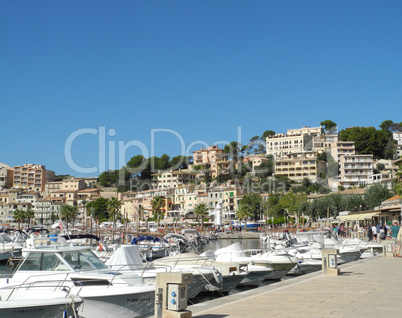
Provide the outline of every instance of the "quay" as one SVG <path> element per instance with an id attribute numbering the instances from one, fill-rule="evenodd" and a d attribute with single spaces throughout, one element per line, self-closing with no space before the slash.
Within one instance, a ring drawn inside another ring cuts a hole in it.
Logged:
<path id="1" fill-rule="evenodd" d="M 378 256 L 368 259 L 360 260 L 339 266 L 340 270 L 340 276 L 331 276 L 323 275 L 321 271 L 285 280 L 279 282 L 236 294 L 223 297 L 197 304 L 188 307 L 194 318 L 220 318 L 233 317 L 250 318 L 273 317 L 277 318 L 288 317 L 369 317 L 373 316 L 400 317 L 402 313 L 402 259 L 389 257 Z"/>

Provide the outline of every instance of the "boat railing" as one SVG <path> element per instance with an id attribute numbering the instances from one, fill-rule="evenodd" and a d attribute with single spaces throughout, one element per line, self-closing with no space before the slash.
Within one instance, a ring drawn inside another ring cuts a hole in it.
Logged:
<path id="1" fill-rule="evenodd" d="M 109 274 L 113 273 L 113 278 L 109 281 L 112 283 L 116 277 L 121 274 L 129 272 L 135 270 L 139 271 L 138 276 L 144 279 L 146 271 L 157 267 L 150 263 L 140 263 L 142 264 L 136 263 L 132 263 L 130 264 L 115 264 L 107 266 L 114 272 L 108 272 Z M 136 268 L 131 268 L 131 266 L 133 266 Z"/>
<path id="2" fill-rule="evenodd" d="M 45 277 L 53 276 L 57 276 L 64 275 L 61 273 L 50 273 L 46 272 L 46 274 L 41 273 L 43 274 L 32 275 L 28 276 L 22 283 L 23 284 L 27 284 L 31 283 L 32 278 L 38 277 L 42 277 L 45 275 L 47 276 Z M 66 273 L 64 279 L 57 279 L 53 281 L 58 282 L 70 282 L 69 278 L 68 280 L 69 274 L 70 273 Z M 52 281 L 54 280 L 48 280 L 48 282 Z M 34 281 L 36 281 L 35 279 Z"/>
<path id="3" fill-rule="evenodd" d="M 166 261 L 167 262 L 172 264 L 166 266 L 169 266 L 173 269 L 180 265 L 197 265 L 201 267 L 213 266 L 213 264 L 214 260 L 206 257 L 200 257 L 202 256 L 198 257 L 189 257 L 169 259 L 163 259 L 164 263 L 163 265 L 166 265 Z M 160 264 L 156 263 L 157 266 L 162 265 L 162 264 Z"/>
<path id="4" fill-rule="evenodd" d="M 36 289 L 40 290 L 38 289 L 48 288 L 54 291 L 59 290 L 66 292 L 65 298 L 66 296 L 66 298 L 70 295 L 71 291 L 71 288 L 67 285 L 65 280 L 59 280 L 61 281 L 55 280 L 43 280 L 45 281 L 25 282 L 23 283 L 18 285 L 8 286 L 2 287 L 2 290 L 12 289 L 6 300 L 9 300 L 14 293 L 15 292 L 22 289 L 27 290 L 38 288 Z"/>

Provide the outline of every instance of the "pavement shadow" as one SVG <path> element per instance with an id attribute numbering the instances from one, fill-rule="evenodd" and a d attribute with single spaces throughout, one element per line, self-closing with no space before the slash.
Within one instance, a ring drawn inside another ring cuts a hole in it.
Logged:
<path id="1" fill-rule="evenodd" d="M 197 315 L 192 317 L 197 318 L 221 318 L 228 317 L 228 315 L 221 315 L 217 314 L 219 315 L 211 314 L 207 314 L 205 315 Z"/>
<path id="2" fill-rule="evenodd" d="M 364 273 L 348 272 L 341 271 L 340 274 L 340 275 L 344 276 L 359 275 L 364 275 Z"/>

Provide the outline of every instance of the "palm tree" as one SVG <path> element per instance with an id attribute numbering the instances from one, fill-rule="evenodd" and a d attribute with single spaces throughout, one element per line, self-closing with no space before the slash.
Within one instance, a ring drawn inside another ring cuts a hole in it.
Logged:
<path id="1" fill-rule="evenodd" d="M 113 228 L 117 227 L 116 226 L 116 219 L 121 216 L 120 215 L 121 202 L 115 197 L 113 197 L 109 200 L 108 204 L 108 208 L 110 212 L 110 217 L 113 221 Z"/>
<path id="2" fill-rule="evenodd" d="M 29 209 L 26 211 L 25 212 L 25 219 L 27 219 L 28 223 L 27 221 L 28 225 L 28 229 L 30 226 L 30 220 L 34 218 L 35 218 L 35 214 L 33 210 Z"/>
<path id="3" fill-rule="evenodd" d="M 165 201 L 163 197 L 156 196 L 151 202 L 153 213 L 157 218 L 157 226 L 159 230 L 159 226 L 160 218 L 164 216 L 163 211 L 162 213 L 161 208 L 165 206 Z"/>
<path id="4" fill-rule="evenodd" d="M 76 206 L 72 206 L 67 204 L 63 204 L 61 207 L 60 212 L 60 217 L 64 220 L 66 221 L 67 232 L 68 230 L 68 223 L 70 219 L 73 223 L 73 226 L 76 217 L 78 213 L 78 210 Z"/>
<path id="5" fill-rule="evenodd" d="M 201 217 L 201 228 L 203 228 L 203 220 L 204 218 L 207 214 L 208 208 L 207 204 L 203 203 L 200 203 L 195 206 L 194 212 L 200 219 Z"/>
<path id="6" fill-rule="evenodd" d="M 85 226 L 87 225 L 86 223 L 87 207 L 86 207 L 89 202 L 85 200 L 85 197 L 81 202 L 81 204 L 84 208 L 84 212 L 83 210 L 84 214 Z"/>
<path id="7" fill-rule="evenodd" d="M 13 215 L 14 221 L 15 219 L 18 223 L 18 228 L 20 231 L 20 226 L 21 222 L 23 222 L 26 218 L 26 214 L 24 210 L 20 209 L 16 209 L 15 211 L 14 209 Z"/>

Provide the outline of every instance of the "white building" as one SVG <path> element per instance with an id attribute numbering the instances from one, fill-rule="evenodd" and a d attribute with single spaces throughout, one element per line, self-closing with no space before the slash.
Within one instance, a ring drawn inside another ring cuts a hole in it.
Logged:
<path id="1" fill-rule="evenodd" d="M 393 139 L 397 142 L 396 149 L 396 154 L 395 152 L 396 159 L 402 158 L 402 132 L 394 132 L 393 135 Z"/>
<path id="2" fill-rule="evenodd" d="M 373 155 L 369 154 L 363 155 L 347 155 L 340 157 L 340 180 L 339 184 L 346 188 L 364 186 L 370 182 L 371 182 L 373 174 Z"/>
<path id="3" fill-rule="evenodd" d="M 275 161 L 278 158 L 283 157 L 289 154 L 297 152 L 298 153 L 305 151 L 309 151 L 313 149 L 314 141 L 313 143 L 314 138 L 318 136 L 323 134 L 324 132 L 322 127 L 312 127 L 307 126 L 300 129 L 295 129 L 287 130 L 287 134 L 277 134 L 270 136 L 266 138 L 266 154 L 274 156 Z"/>

